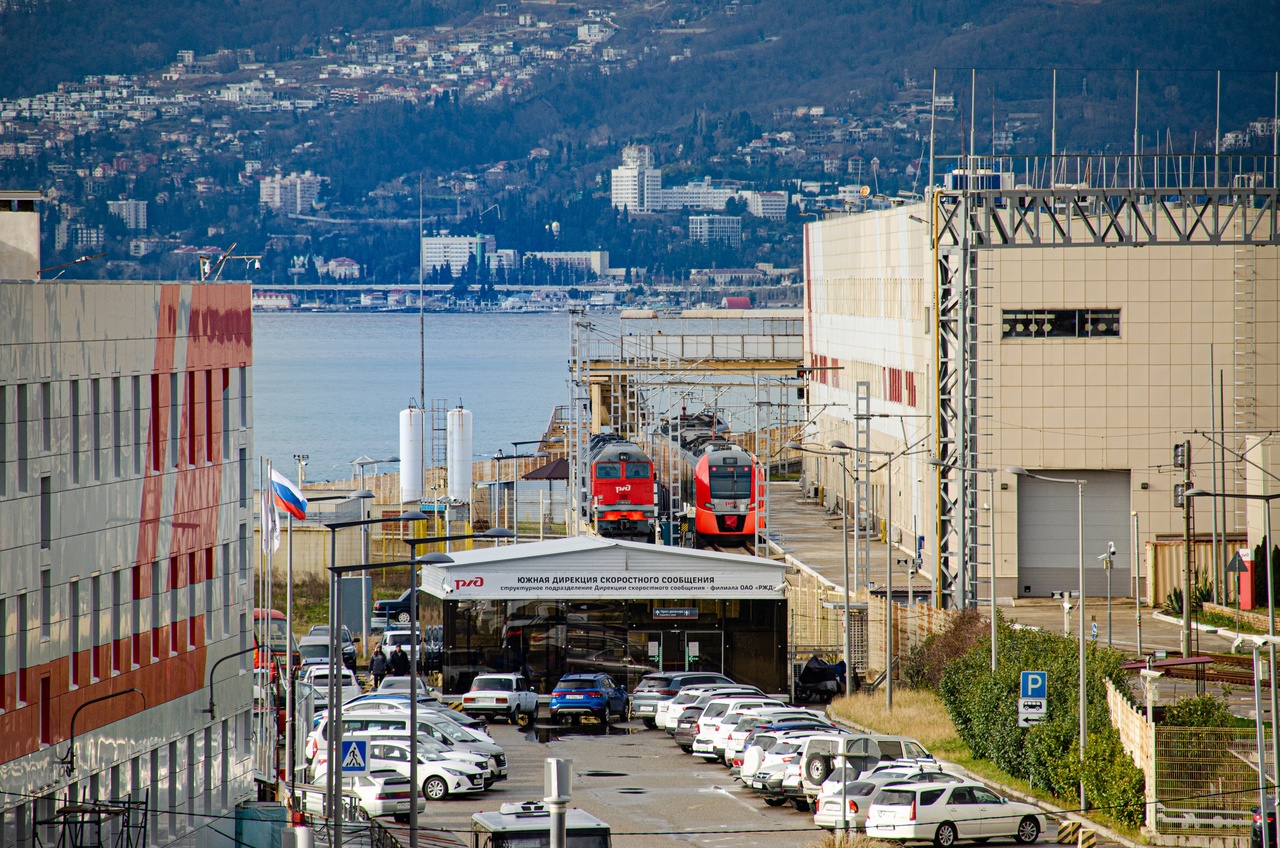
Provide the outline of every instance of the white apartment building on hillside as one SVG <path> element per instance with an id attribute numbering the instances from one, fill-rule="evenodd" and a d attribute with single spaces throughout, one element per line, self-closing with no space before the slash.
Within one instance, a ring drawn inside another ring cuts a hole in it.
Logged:
<path id="1" fill-rule="evenodd" d="M 477 264 L 487 261 L 486 257 L 497 250 L 495 236 L 482 234 L 471 236 L 424 236 L 421 242 L 422 268 L 430 270 L 448 266 L 453 276 L 457 277 L 462 275 L 473 255 Z"/>
<path id="2" fill-rule="evenodd" d="M 300 214 L 311 211 L 323 184 L 327 179 L 307 171 L 302 174 L 291 173 L 287 176 L 276 175 L 263 178 L 259 185 L 260 189 L 259 202 L 274 210 L 289 214 Z"/>

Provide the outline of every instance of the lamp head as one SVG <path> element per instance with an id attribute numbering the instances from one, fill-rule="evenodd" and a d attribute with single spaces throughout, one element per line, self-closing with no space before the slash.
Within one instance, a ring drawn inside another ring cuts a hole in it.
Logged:
<path id="1" fill-rule="evenodd" d="M 803 445 L 797 442 L 793 441 L 789 441 L 785 443 L 784 448 L 788 449 L 797 450 L 804 450 Z"/>
<path id="2" fill-rule="evenodd" d="M 405 521 L 416 521 L 429 520 L 429 517 L 419 509 L 413 509 L 403 513 L 399 517 L 399 519 Z"/>
<path id="3" fill-rule="evenodd" d="M 829 447 L 836 450 L 845 451 L 852 450 L 847 444 L 840 440 L 834 440 L 829 443 Z"/>
<path id="4" fill-rule="evenodd" d="M 1005 469 L 1005 472 L 1017 476 L 1030 476 L 1030 473 L 1024 468 L 1020 466 L 1010 466 Z"/>
<path id="5" fill-rule="evenodd" d="M 1196 487 L 1187 490 L 1183 493 L 1184 497 L 1212 496 L 1212 493 L 1202 488 Z"/>
<path id="6" fill-rule="evenodd" d="M 508 528 L 500 527 L 495 527 L 485 531 L 480 534 L 480 538 L 493 539 L 513 538 L 516 534 Z"/>
<path id="7" fill-rule="evenodd" d="M 352 492 L 349 499 L 371 499 L 375 497 L 374 493 L 367 489 L 360 489 Z"/>
<path id="8" fill-rule="evenodd" d="M 421 556 L 414 558 L 414 562 L 425 564 L 449 564 L 454 562 L 453 558 L 446 553 L 438 552 L 430 552 Z"/>

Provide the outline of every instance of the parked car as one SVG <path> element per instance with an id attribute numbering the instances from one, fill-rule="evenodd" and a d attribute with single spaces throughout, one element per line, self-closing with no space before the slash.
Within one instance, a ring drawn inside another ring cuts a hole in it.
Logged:
<path id="1" fill-rule="evenodd" d="M 356 651 L 354 639 L 351 632 L 347 626 L 343 624 L 341 632 L 342 663 L 354 672 L 356 665 Z M 302 644 L 314 638 L 318 639 L 322 638 L 327 645 L 330 638 L 329 625 L 313 625 L 305 638 L 299 641 L 299 652 L 301 653 Z M 328 655 L 326 650 L 325 660 L 327 663 Z M 303 660 L 304 664 L 306 660 L 305 654 Z"/>
<path id="2" fill-rule="evenodd" d="M 377 770 L 365 775 L 354 775 L 342 779 L 344 793 L 353 793 L 357 798 L 356 815 L 363 820 L 392 815 L 399 821 L 408 821 L 410 806 L 416 800 L 420 811 L 425 809 L 425 803 L 420 794 L 412 790 L 407 778 L 392 770 Z M 324 794 L 319 792 L 306 793 L 305 807 L 310 813 L 324 814 Z"/>
<path id="3" fill-rule="evenodd" d="M 427 750 L 420 746 L 417 752 L 418 764 L 417 769 L 422 795 L 430 801 L 444 800 L 450 796 L 484 791 L 492 783 L 490 771 L 485 763 L 465 762 L 449 758 L 433 750 Z M 411 770 L 411 746 L 408 740 L 371 740 L 368 749 L 370 770 L 387 770 L 394 771 L 408 778 Z M 327 761 L 315 770 L 314 782 L 323 785 L 327 772 Z"/>
<path id="4" fill-rule="evenodd" d="M 819 827 L 838 830 L 856 829 L 861 830 L 865 828 L 869 808 L 874 797 L 884 787 L 874 782 L 849 781 L 842 786 L 825 783 L 814 807 L 814 823 Z M 841 810 L 846 805 L 848 809 L 847 815 L 842 817 Z"/>
<path id="5" fill-rule="evenodd" d="M 1263 848 L 1262 823 L 1262 815 L 1260 806 L 1252 806 L 1253 822 L 1251 829 L 1251 843 L 1250 848 Z M 1276 844 L 1276 818 L 1277 820 L 1275 801 L 1268 798 L 1267 805 L 1267 844 L 1275 848 Z"/>
<path id="6" fill-rule="evenodd" d="M 720 683 L 731 684 L 735 682 L 722 674 L 707 672 L 660 672 L 645 675 L 636 686 L 631 699 L 633 716 L 641 719 L 646 727 L 655 729 L 657 703 L 672 698 L 685 686 Z"/>
<path id="7" fill-rule="evenodd" d="M 852 770 L 861 768 L 860 779 L 871 776 L 883 763 L 894 763 L 905 758 L 913 762 L 923 760 L 934 762 L 925 748 L 915 740 L 904 737 L 879 734 L 833 734 L 809 738 L 801 757 L 803 790 L 810 801 L 816 800 L 822 784 L 838 764 L 846 765 Z M 836 754 L 843 739 L 844 763 L 837 763 Z"/>
<path id="8" fill-rule="evenodd" d="M 774 699 L 757 696 L 732 696 L 725 698 L 718 698 L 709 702 L 698 721 L 698 732 L 692 747 L 692 753 L 696 756 L 709 760 L 723 760 L 725 741 L 730 730 L 736 726 L 738 718 L 747 711 L 764 707 L 785 707 L 784 703 Z"/>
<path id="9" fill-rule="evenodd" d="M 601 673 L 565 675 L 556 685 L 551 695 L 550 714 L 553 722 L 561 721 L 566 717 L 578 717 L 591 714 L 607 724 L 613 717 L 627 722 L 631 717 L 631 701 L 625 689 L 616 684 L 610 675 Z"/>
<path id="10" fill-rule="evenodd" d="M 377 690 L 359 697 L 344 705 L 344 709 L 380 709 L 387 712 L 408 712 L 410 701 L 408 694 Z M 430 713 L 471 729 L 487 733 L 487 723 L 482 719 L 469 716 L 438 701 L 428 693 L 419 693 L 418 702 L 419 713 Z"/>
<path id="11" fill-rule="evenodd" d="M 450 762 L 456 762 L 487 772 L 485 780 L 485 788 L 491 787 L 496 779 L 491 769 L 491 758 L 481 754 L 457 750 L 441 744 L 424 733 L 418 735 L 417 743 L 420 755 L 425 754 L 437 755 Z M 344 739 L 360 738 L 367 739 L 372 743 L 394 742 L 408 745 L 410 739 L 408 735 L 379 730 L 364 730 L 352 733 L 344 731 Z M 328 749 L 322 745 L 311 754 L 313 746 L 316 742 L 315 737 L 307 737 L 308 756 L 312 758 L 309 766 L 313 783 L 319 782 L 314 775 L 325 773 L 328 760 Z"/>
<path id="12" fill-rule="evenodd" d="M 327 703 L 330 675 L 330 670 L 327 664 L 321 665 L 314 665 L 305 669 L 302 679 L 308 684 L 318 690 L 327 707 Z M 338 681 L 339 691 L 339 703 L 345 704 L 361 696 L 362 690 L 353 673 L 345 667 L 339 667 Z"/>
<path id="13" fill-rule="evenodd" d="M 737 684 L 700 684 L 681 688 L 676 695 L 668 699 L 656 701 L 655 721 L 656 727 L 665 729 L 670 735 L 673 731 L 676 721 L 685 708 L 695 702 L 704 695 L 715 694 L 723 695 L 738 694 L 764 694 L 759 688 Z"/>
<path id="14" fill-rule="evenodd" d="M 328 666 L 331 645 L 327 636 L 313 636 L 309 635 L 301 638 L 297 644 L 297 650 L 300 658 L 300 662 L 303 669 L 319 665 Z"/>
<path id="15" fill-rule="evenodd" d="M 495 719 L 501 717 L 514 725 L 522 714 L 531 719 L 535 717 L 538 709 L 538 696 L 532 685 L 524 675 L 512 673 L 480 674 L 472 680 L 470 692 L 462 697 L 462 711 L 468 715 Z"/>
<path id="16" fill-rule="evenodd" d="M 370 629 L 382 630 L 395 625 L 407 625 L 411 622 L 412 610 L 412 594 L 414 590 L 410 588 L 405 590 L 398 598 L 378 600 L 374 601 L 370 619 Z"/>
<path id="17" fill-rule="evenodd" d="M 921 840 L 931 841 L 940 848 L 948 848 L 959 841 L 985 841 L 991 838 L 1012 836 L 1020 844 L 1034 843 L 1045 828 L 1045 817 L 1036 807 L 1000 797 L 982 784 L 967 782 L 953 785 L 922 784 L 914 785 L 893 784 L 884 788 L 874 797 L 867 816 L 866 831 L 873 838 L 901 841 Z"/>

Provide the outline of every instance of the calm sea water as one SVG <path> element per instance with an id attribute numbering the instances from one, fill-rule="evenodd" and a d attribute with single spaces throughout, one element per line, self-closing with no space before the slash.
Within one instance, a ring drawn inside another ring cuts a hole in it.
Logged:
<path id="1" fill-rule="evenodd" d="M 255 454 L 269 458 L 292 479 L 296 473 L 292 454 L 310 454 L 306 477 L 313 481 L 350 478 L 350 461 L 362 455 L 378 458 L 399 454 L 399 412 L 418 399 L 420 380 L 419 320 L 417 314 L 261 313 L 254 315 L 254 402 Z M 568 313 L 482 314 L 439 313 L 426 315 L 426 398 L 447 400 L 450 407 L 461 404 L 473 412 L 473 447 L 477 458 L 512 449 L 511 440 L 526 441 L 540 438 L 556 405 L 566 403 L 571 326 Z"/>

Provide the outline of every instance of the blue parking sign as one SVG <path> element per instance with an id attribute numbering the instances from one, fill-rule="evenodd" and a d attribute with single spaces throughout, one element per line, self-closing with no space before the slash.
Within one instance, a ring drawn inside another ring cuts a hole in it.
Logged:
<path id="1" fill-rule="evenodd" d="M 1021 698 L 1047 699 L 1047 674 L 1043 671 L 1021 671 Z"/>

